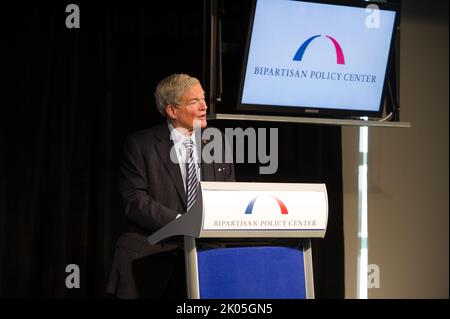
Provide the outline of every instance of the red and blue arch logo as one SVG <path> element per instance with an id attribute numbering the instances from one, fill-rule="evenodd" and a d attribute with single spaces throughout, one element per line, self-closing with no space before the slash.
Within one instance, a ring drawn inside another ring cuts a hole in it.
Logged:
<path id="1" fill-rule="evenodd" d="M 277 203 L 280 208 L 281 214 L 289 214 L 285 205 L 278 197 L 271 195 L 258 195 L 251 200 L 247 206 L 246 211 L 245 209 L 245 214 L 252 214 L 254 205 L 257 199 L 263 196 L 266 197 L 270 197 L 274 199 Z"/>
<path id="2" fill-rule="evenodd" d="M 321 37 L 323 35 L 314 35 L 302 43 L 298 50 L 297 51 L 293 59 L 295 61 L 302 61 L 304 53 L 311 42 L 317 38 Z M 336 58 L 337 64 L 345 64 L 345 59 L 344 54 L 342 48 L 338 42 L 338 41 L 333 38 L 333 37 L 326 35 L 325 37 L 329 39 L 333 43 L 336 53 Z"/>

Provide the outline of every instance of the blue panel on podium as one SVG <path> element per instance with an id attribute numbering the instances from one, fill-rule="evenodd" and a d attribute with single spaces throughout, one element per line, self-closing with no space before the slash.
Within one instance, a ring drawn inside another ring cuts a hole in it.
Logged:
<path id="1" fill-rule="evenodd" d="M 248 299 L 259 298 L 283 298 L 288 299 L 297 298 L 306 298 L 306 292 L 303 251 L 299 248 L 265 246 L 263 247 L 243 247 L 221 248 L 198 250 L 198 265 L 200 298 L 205 299 L 222 298 L 226 299 L 233 298 Z"/>

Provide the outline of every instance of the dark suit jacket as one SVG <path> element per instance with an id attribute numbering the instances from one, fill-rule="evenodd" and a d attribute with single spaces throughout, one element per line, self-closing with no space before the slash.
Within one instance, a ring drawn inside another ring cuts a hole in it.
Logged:
<path id="1" fill-rule="evenodd" d="M 132 134 L 127 139 L 124 146 L 124 153 L 120 171 L 120 189 L 128 222 L 128 231 L 120 237 L 117 243 L 113 263 L 107 288 L 107 292 L 122 298 L 138 298 L 139 294 L 136 284 L 137 279 L 132 270 L 132 263 L 147 256 L 174 250 L 180 246 L 175 241 L 152 246 L 147 241 L 147 236 L 176 218 L 178 214 L 185 212 L 186 208 L 186 196 L 178 163 L 173 163 L 170 158 L 170 151 L 173 146 L 168 125 L 161 125 Z M 201 163 L 201 181 L 234 181 L 234 169 L 231 163 Z M 209 142 L 202 140 L 202 147 Z"/>

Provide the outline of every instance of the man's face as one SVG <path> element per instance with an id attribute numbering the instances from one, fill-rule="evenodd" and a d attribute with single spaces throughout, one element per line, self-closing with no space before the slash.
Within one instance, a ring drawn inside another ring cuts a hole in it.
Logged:
<path id="1" fill-rule="evenodd" d="M 177 128 L 182 128 L 186 129 L 190 131 L 193 129 L 195 119 L 201 123 L 201 128 L 205 128 L 207 124 L 206 117 L 206 113 L 207 107 L 205 99 L 205 93 L 200 84 L 196 84 L 190 88 L 185 91 L 181 98 L 181 104 L 177 106 L 171 106 L 169 105 L 166 109 L 167 114 L 171 120 L 174 127 Z"/>

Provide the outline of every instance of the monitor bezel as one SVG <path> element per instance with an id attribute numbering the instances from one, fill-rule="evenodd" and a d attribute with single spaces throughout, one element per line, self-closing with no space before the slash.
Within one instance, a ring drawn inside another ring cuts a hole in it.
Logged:
<path id="1" fill-rule="evenodd" d="M 391 68 L 394 56 L 394 44 L 395 40 L 398 35 L 400 18 L 400 8 L 399 4 L 393 3 L 383 3 L 374 1 L 340 0 L 290 0 L 292 1 L 338 5 L 350 7 L 366 7 L 371 4 L 377 5 L 381 9 L 395 11 L 395 17 L 386 67 L 384 74 L 382 93 L 380 100 L 380 104 L 377 111 L 365 110 L 341 109 L 334 109 L 317 107 L 297 106 L 290 106 L 241 103 L 248 61 L 249 50 L 252 36 L 257 0 L 253 0 L 249 26 L 245 46 L 238 97 L 236 109 L 239 113 L 251 114 L 252 113 L 258 114 L 295 116 L 302 117 L 320 117 L 345 119 L 361 117 L 380 118 L 383 114 L 383 109 L 387 88 L 388 74 Z"/>

